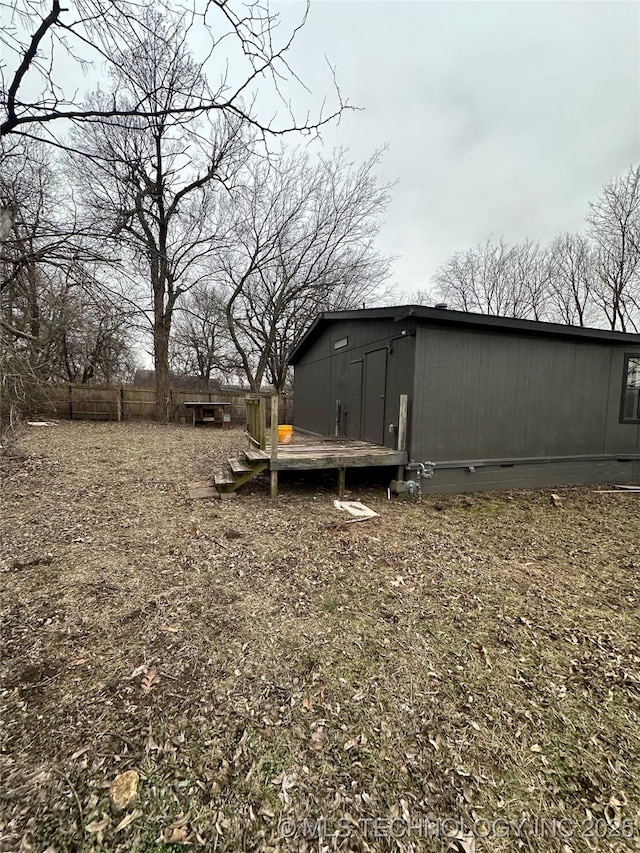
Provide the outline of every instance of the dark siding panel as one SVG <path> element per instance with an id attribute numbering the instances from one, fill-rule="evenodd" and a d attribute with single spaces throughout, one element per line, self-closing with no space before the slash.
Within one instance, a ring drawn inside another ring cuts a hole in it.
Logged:
<path id="1" fill-rule="evenodd" d="M 512 429 L 512 440 L 513 446 L 518 447 L 526 446 L 528 420 L 527 415 L 527 404 L 529 392 L 529 378 L 532 374 L 532 346 L 530 340 L 524 339 L 518 349 L 516 366 L 514 371 L 515 375 L 514 407 Z"/>
<path id="2" fill-rule="evenodd" d="M 399 419 L 400 394 L 408 394 L 408 417 L 407 444 L 410 448 L 411 436 L 411 418 L 413 399 L 413 385 L 415 354 L 415 337 L 407 336 L 392 341 L 387 360 L 387 374 L 384 445 L 391 447 L 397 447 L 397 429 L 392 432 L 388 428 L 392 424 L 397 428 Z M 399 334 L 396 328 L 395 334 Z"/>
<path id="3" fill-rule="evenodd" d="M 382 347 L 390 347 L 387 360 L 387 390 L 384 415 L 384 444 L 395 447 L 396 434 L 388 432 L 389 423 L 397 425 L 400 393 L 413 394 L 414 337 L 397 337 L 404 330 L 412 330 L 416 325 L 412 322 L 397 323 L 386 320 L 372 320 L 341 321 L 331 324 L 313 344 L 294 368 L 294 425 L 307 430 L 333 435 L 335 431 L 336 401 L 340 399 L 343 416 L 341 427 L 346 423 L 347 435 L 352 438 L 361 438 L 362 378 L 362 364 L 367 352 Z M 349 340 L 347 346 L 334 350 L 334 344 L 345 337 Z"/>
<path id="4" fill-rule="evenodd" d="M 350 351 L 340 351 L 335 352 L 330 361 L 331 379 L 331 435 L 335 434 L 336 401 L 340 400 L 342 412 L 347 411 L 347 421 L 349 420 L 353 396 L 351 389 L 351 384 L 353 380 L 352 363 L 352 355 Z M 344 417 L 341 419 L 340 430 L 342 431 L 344 424 Z"/>
<path id="5" fill-rule="evenodd" d="M 297 428 L 321 434 L 329 434 L 329 417 L 330 392 L 329 359 L 325 359 L 305 364 L 299 364 L 295 370 L 294 395 L 294 410 L 293 425 Z"/>
<path id="6" fill-rule="evenodd" d="M 345 414 L 343 422 L 346 427 L 346 437 L 354 439 L 359 439 L 361 430 L 361 397 L 363 366 L 362 360 L 350 362 L 348 383 L 350 390 L 350 395 L 345 398 L 347 404 L 344 410 Z"/>
<path id="7" fill-rule="evenodd" d="M 598 454 L 614 449 L 605 443 L 605 422 L 611 409 L 608 399 L 610 364 L 610 347 L 598 344 L 424 327 L 419 329 L 416 356 L 416 397 L 421 408 L 414 413 L 412 457 L 422 459 L 443 460 Z M 625 449 L 631 452 L 631 441 Z"/>

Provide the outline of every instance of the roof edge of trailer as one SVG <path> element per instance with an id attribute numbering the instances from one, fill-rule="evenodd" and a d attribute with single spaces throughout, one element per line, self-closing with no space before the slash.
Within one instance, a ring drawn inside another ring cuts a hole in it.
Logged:
<path id="1" fill-rule="evenodd" d="M 366 319 L 388 319 L 398 322 L 409 319 L 431 322 L 442 326 L 515 332 L 546 337 L 556 337 L 594 342 L 628 344 L 640 347 L 640 334 L 560 324 L 541 321 L 511 318 L 502 316 L 459 311 L 446 308 L 434 308 L 416 305 L 402 305 L 385 307 L 323 312 L 318 314 L 298 343 L 291 354 L 290 363 L 294 365 L 313 342 L 330 323 L 344 321 Z"/>

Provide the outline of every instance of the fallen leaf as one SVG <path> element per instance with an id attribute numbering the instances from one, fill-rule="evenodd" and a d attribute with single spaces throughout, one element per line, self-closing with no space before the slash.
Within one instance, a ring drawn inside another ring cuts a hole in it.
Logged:
<path id="1" fill-rule="evenodd" d="M 322 750 L 325 738 L 325 731 L 323 727 L 318 727 L 312 734 L 310 740 L 310 745 L 313 750 L 319 752 Z"/>
<path id="2" fill-rule="evenodd" d="M 163 836 L 165 843 L 183 843 L 187 841 L 188 835 L 188 830 L 184 827 L 170 827 L 164 830 Z"/>
<path id="3" fill-rule="evenodd" d="M 482 645 L 478 645 L 478 649 L 484 660 L 485 664 L 490 671 L 492 668 L 491 662 L 486 648 Z"/>
<path id="4" fill-rule="evenodd" d="M 144 693 L 147 694 L 160 682 L 160 678 L 155 668 L 149 668 L 143 678 L 141 686 Z"/>
<path id="5" fill-rule="evenodd" d="M 89 751 L 90 747 L 91 746 L 86 746 L 82 748 L 73 753 L 71 757 L 71 761 L 75 760 L 88 751 Z"/>
<path id="6" fill-rule="evenodd" d="M 283 770 L 271 783 L 275 785 L 279 785 L 281 789 L 280 798 L 285 804 L 289 802 L 290 798 L 288 793 L 289 789 L 295 787 L 297 778 L 296 773 L 287 773 Z"/>
<path id="7" fill-rule="evenodd" d="M 102 832 L 108 826 L 110 822 L 110 818 L 105 815 L 101 821 L 93 821 L 86 825 L 85 828 L 86 831 L 92 833 Z"/>
<path id="8" fill-rule="evenodd" d="M 459 853 L 475 853 L 476 847 L 475 842 L 475 838 L 472 834 L 467 836 L 462 836 L 455 839 L 451 848 Z"/>
<path id="9" fill-rule="evenodd" d="M 270 818 L 274 818 L 275 814 L 266 800 L 264 800 L 259 810 L 258 814 L 265 817 Z"/>
<path id="10" fill-rule="evenodd" d="M 619 801 L 612 797 L 607 805 L 605 806 L 603 811 L 605 819 L 610 827 L 617 829 L 621 826 L 622 820 L 622 814 Z"/>
<path id="11" fill-rule="evenodd" d="M 132 823 L 132 822 L 143 814 L 142 810 L 136 809 L 125 816 L 116 827 L 113 832 L 116 833 L 124 829 Z"/>
<path id="12" fill-rule="evenodd" d="M 159 744 L 155 742 L 152 734 L 149 734 L 147 741 L 145 745 L 145 752 L 149 753 L 150 752 L 159 750 Z"/>

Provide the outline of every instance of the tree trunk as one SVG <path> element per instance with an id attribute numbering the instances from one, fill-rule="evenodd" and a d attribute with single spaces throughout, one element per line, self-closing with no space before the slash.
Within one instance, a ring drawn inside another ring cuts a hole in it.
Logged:
<path id="1" fill-rule="evenodd" d="M 156 387 L 156 417 L 159 423 L 167 423 L 171 416 L 170 391 L 169 352 L 169 333 L 170 325 L 165 318 L 156 318 L 154 329 L 154 360 Z"/>

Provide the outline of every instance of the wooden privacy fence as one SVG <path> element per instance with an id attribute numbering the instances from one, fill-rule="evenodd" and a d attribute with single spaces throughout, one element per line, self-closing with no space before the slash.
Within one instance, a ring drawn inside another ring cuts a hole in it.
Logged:
<path id="1" fill-rule="evenodd" d="M 129 385 L 66 384 L 48 386 L 47 393 L 49 412 L 57 417 L 78 420 L 156 420 L 156 396 L 154 388 Z M 178 389 L 171 389 L 171 416 L 173 421 L 191 423 L 192 415 L 183 404 L 187 402 L 230 402 L 232 423 L 244 424 L 248 417 L 247 402 L 248 392 L 244 390 L 235 390 L 200 392 Z M 279 399 L 279 422 L 291 423 L 293 416 L 293 394 L 280 394 Z M 250 395 L 252 399 L 265 401 L 271 394 L 267 392 Z"/>

